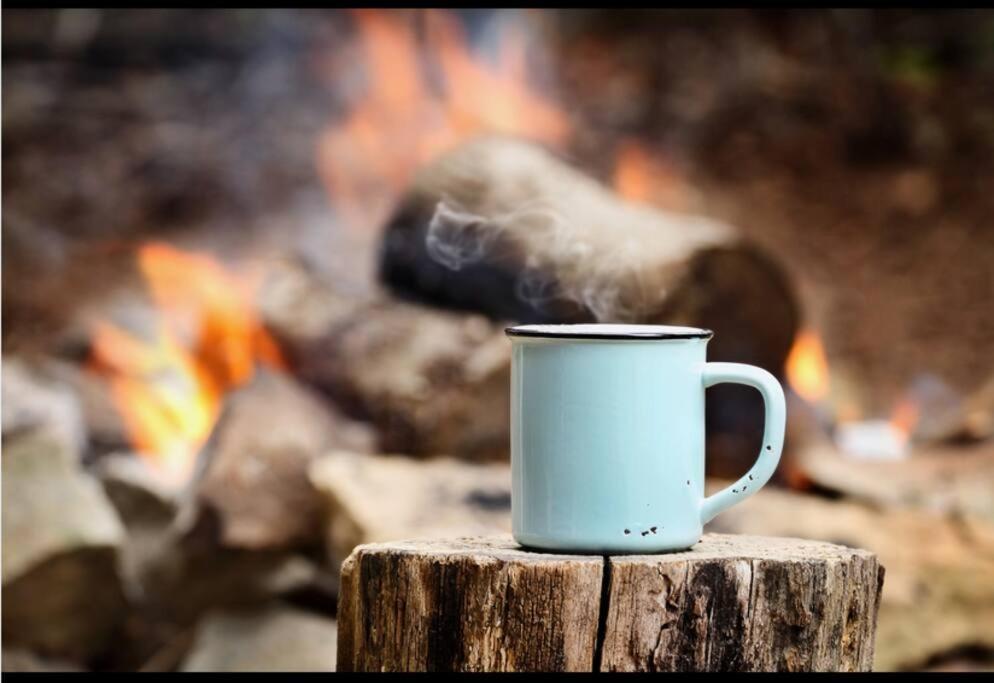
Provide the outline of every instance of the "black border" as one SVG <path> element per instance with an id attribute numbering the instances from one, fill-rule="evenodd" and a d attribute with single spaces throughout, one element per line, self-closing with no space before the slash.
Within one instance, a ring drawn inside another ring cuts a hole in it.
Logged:
<path id="1" fill-rule="evenodd" d="M 688 339 L 709 339 L 713 337 L 713 331 L 709 329 L 695 328 L 694 332 L 679 333 L 669 332 L 633 332 L 621 334 L 617 333 L 591 333 L 539 331 L 523 329 L 531 325 L 520 325 L 505 328 L 505 334 L 511 337 L 544 338 L 559 338 L 597 340 L 665 340 Z M 564 325 L 561 327 L 574 327 L 574 325 Z"/>

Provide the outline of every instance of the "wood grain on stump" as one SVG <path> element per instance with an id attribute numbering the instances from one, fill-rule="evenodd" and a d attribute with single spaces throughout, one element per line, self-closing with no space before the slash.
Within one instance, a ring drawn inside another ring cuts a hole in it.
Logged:
<path id="1" fill-rule="evenodd" d="M 360 545 L 343 565 L 339 613 L 338 667 L 339 671 L 581 671 L 870 670 L 873 657 L 873 640 L 883 570 L 872 553 L 821 542 L 793 539 L 708 534 L 690 551 L 669 554 L 616 556 L 550 554 L 523 550 L 509 536 Z"/>

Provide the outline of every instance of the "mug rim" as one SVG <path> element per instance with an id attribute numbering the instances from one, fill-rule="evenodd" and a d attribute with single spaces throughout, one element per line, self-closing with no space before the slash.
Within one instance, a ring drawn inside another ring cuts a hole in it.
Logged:
<path id="1" fill-rule="evenodd" d="M 556 338 L 610 340 L 667 340 L 690 339 L 710 339 L 714 333 L 711 329 L 678 326 L 592 323 L 583 324 L 536 324 L 518 325 L 505 328 L 505 332 L 509 337 Z"/>

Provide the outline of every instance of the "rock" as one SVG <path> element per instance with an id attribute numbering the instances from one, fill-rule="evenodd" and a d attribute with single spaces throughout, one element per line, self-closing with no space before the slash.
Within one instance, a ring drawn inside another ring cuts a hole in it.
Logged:
<path id="1" fill-rule="evenodd" d="M 226 546 L 217 510 L 192 504 L 195 489 L 178 492 L 169 487 L 136 455 L 123 453 L 104 456 L 94 465 L 108 494 L 125 520 L 127 535 L 122 554 L 122 567 L 133 606 L 121 638 L 122 646 L 110 662 L 116 669 L 174 670 L 186 649 L 183 643 L 193 625 L 209 610 L 256 607 L 278 596 L 308 600 L 332 611 L 338 582 L 323 565 L 289 548 L 249 548 Z M 245 495 L 287 494 L 285 489 Z"/>
<path id="2" fill-rule="evenodd" d="M 97 455 L 128 448 L 131 442 L 123 417 L 115 401 L 110 384 L 104 376 L 90 370 L 86 365 L 74 360 L 58 360 L 51 363 L 52 373 L 75 393 L 81 405 L 83 418 L 91 451 L 97 451 Z"/>
<path id="3" fill-rule="evenodd" d="M 976 648 L 966 648 L 965 651 L 959 651 L 952 653 L 948 657 L 944 657 L 940 660 L 929 664 L 923 671 L 930 672 L 956 673 L 961 672 L 975 672 L 994 673 L 994 652 Z"/>
<path id="4" fill-rule="evenodd" d="M 333 562 L 341 562 L 358 544 L 412 538 L 449 537 L 510 531 L 510 468 L 503 463 L 475 464 L 443 458 L 422 461 L 402 456 L 364 455 L 335 451 L 312 464 L 310 473 L 311 481 L 324 497 L 327 505 L 327 545 Z"/>
<path id="5" fill-rule="evenodd" d="M 72 387 L 60 380 L 54 373 L 50 363 L 31 363 L 21 358 L 5 357 L 2 362 L 2 430 L 4 438 L 29 429 L 44 429 L 58 438 L 69 452 L 80 455 L 85 447 L 87 435 L 80 404 Z"/>
<path id="6" fill-rule="evenodd" d="M 218 525 L 220 543 L 225 546 L 258 550 L 287 548 L 312 543 L 319 538 L 321 500 L 308 481 L 307 470 L 310 462 L 332 446 L 366 451 L 371 448 L 371 435 L 363 426 L 341 417 L 321 398 L 286 375 L 260 371 L 247 386 L 230 395 L 211 436 L 199 458 L 192 488 L 196 509 L 193 516 L 211 513 Z"/>
<path id="7" fill-rule="evenodd" d="M 81 672 L 86 670 L 75 663 L 59 659 L 43 658 L 27 650 L 4 648 L 2 654 L 2 672 L 32 673 Z"/>
<path id="8" fill-rule="evenodd" d="M 3 517 L 3 618 L 4 644 L 23 646 L 41 654 L 85 661 L 105 651 L 123 618 L 125 601 L 119 569 L 119 552 L 124 540 L 124 528 L 98 482 L 80 470 L 74 453 L 67 452 L 65 440 L 48 432 L 31 432 L 4 439 L 2 459 Z"/>
<path id="9" fill-rule="evenodd" d="M 967 646 L 994 648 L 994 525 L 983 519 L 964 517 L 945 517 L 934 512 L 904 508 L 877 508 L 846 500 L 833 500 L 767 488 L 728 513 L 718 516 L 709 527 L 711 531 L 786 536 L 821 540 L 869 550 L 877 554 L 886 572 L 879 617 L 874 668 L 880 670 L 917 669 L 936 656 Z"/>
<path id="10" fill-rule="evenodd" d="M 293 596 L 304 592 L 311 599 L 316 589 L 328 594 L 325 569 L 309 558 L 286 551 L 267 550 L 258 551 L 220 547 L 209 530 L 181 533 L 170 529 L 158 536 L 159 544 L 146 543 L 151 551 L 143 557 L 135 576 L 135 606 L 129 616 L 121 646 L 113 661 L 114 668 L 125 670 L 144 668 L 154 670 L 174 668 L 187 648 L 182 644 L 191 629 L 205 614 L 213 610 L 257 608 L 280 596 Z M 334 596 L 321 595 L 320 604 L 323 608 Z"/>
<path id="11" fill-rule="evenodd" d="M 334 620 L 294 609 L 274 606 L 266 609 L 246 612 L 220 612 L 208 615 L 199 625 L 192 649 L 180 669 L 185 672 L 300 671 L 335 671 L 337 651 L 337 628 Z"/>
<path id="12" fill-rule="evenodd" d="M 798 451 L 795 459 L 798 467 L 808 479 L 822 489 L 881 507 L 911 507 L 950 515 L 980 517 L 994 524 L 994 443 L 984 442 L 978 444 L 953 446 L 931 445 L 914 449 L 908 458 L 897 461 L 868 461 L 847 457 L 826 442 L 819 442 Z"/>
<path id="13" fill-rule="evenodd" d="M 152 566 L 161 561 L 162 555 L 175 550 L 173 526 L 180 504 L 177 491 L 164 481 L 138 454 L 117 452 L 101 457 L 93 467 L 94 474 L 98 477 L 108 498 L 113 505 L 124 525 L 126 533 L 120 554 L 121 571 L 130 594 L 142 601 L 146 591 L 146 577 Z"/>
<path id="14" fill-rule="evenodd" d="M 101 457 L 93 466 L 94 473 L 102 483 L 106 493 L 126 527 L 141 525 L 166 526 L 171 523 L 176 514 L 179 504 L 178 492 L 153 471 L 139 453 L 115 452 Z"/>
<path id="15" fill-rule="evenodd" d="M 440 311 L 406 302 L 377 298 L 356 299 L 338 293 L 302 269 L 285 264 L 271 272 L 260 292 L 260 312 L 268 327 L 291 358 L 296 375 L 331 395 L 349 414 L 372 422 L 377 432 L 377 451 L 422 455 L 447 454 L 471 460 L 508 458 L 510 347 L 500 327 L 481 316 Z"/>

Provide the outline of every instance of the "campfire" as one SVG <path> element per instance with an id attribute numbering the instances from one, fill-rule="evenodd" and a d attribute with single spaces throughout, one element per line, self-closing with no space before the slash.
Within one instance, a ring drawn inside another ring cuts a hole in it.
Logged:
<path id="1" fill-rule="evenodd" d="M 110 383 L 115 405 L 124 419 L 131 445 L 140 456 L 147 458 L 159 473 L 173 483 L 184 482 L 190 475 L 195 457 L 208 438 L 218 418 L 226 395 L 251 380 L 258 366 L 286 370 L 286 363 L 275 341 L 264 328 L 253 308 L 253 285 L 247 279 L 235 276 L 206 254 L 187 253 L 158 242 L 140 247 L 137 258 L 155 308 L 150 340 L 105 321 L 95 325 L 90 366 Z"/>
<path id="2" fill-rule="evenodd" d="M 929 166 L 966 122 L 902 122 L 886 135 L 914 129 L 922 160 L 876 161 L 861 133 L 876 141 L 874 103 L 844 84 L 868 82 L 871 59 L 815 62 L 753 27 L 729 16 L 705 31 L 691 13 L 646 20 L 582 13 L 365 10 L 307 14 L 247 15 L 239 26 L 224 11 L 201 21 L 165 12 L 145 38 L 127 13 L 60 11 L 50 28 L 58 47 L 33 45 L 35 32 L 13 28 L 9 77 L 3 86 L 10 108 L 4 318 L 4 655 L 21 667 L 170 670 L 280 666 L 254 656 L 332 669 L 341 564 L 358 544 L 403 538 L 490 534 L 510 529 L 508 324 L 605 322 L 682 325 L 714 329 L 707 359 L 758 365 L 781 379 L 788 396 L 787 441 L 774 482 L 708 530 L 829 541 L 876 551 L 888 573 L 881 604 L 878 668 L 911 669 L 939 666 L 964 652 L 993 653 L 994 576 L 994 378 L 990 367 L 989 280 L 977 274 L 994 254 L 974 230 L 989 198 L 961 179 L 986 177 L 985 167 L 956 174 Z M 762 403 L 750 388 L 721 385 L 706 391 L 708 491 L 743 476 L 761 448 Z M 872 80 L 890 111 L 918 111 L 933 86 Z M 90 77 L 98 56 L 118 53 L 132 55 Z M 164 40 L 186 26 L 188 49 Z"/>
<path id="3" fill-rule="evenodd" d="M 861 417 L 858 408 L 850 401 L 833 397 L 828 364 L 821 338 L 813 331 L 805 328 L 799 334 L 786 360 L 785 372 L 792 389 L 807 402 L 825 428 L 833 433 L 835 442 L 842 454 L 855 458 L 874 459 L 900 459 L 907 456 L 910 442 L 919 412 L 919 407 L 911 396 L 903 396 L 897 400 L 889 417 Z"/>
<path id="4" fill-rule="evenodd" d="M 367 73 L 344 119 L 333 124 L 322 134 L 318 149 L 318 169 L 336 207 L 352 230 L 371 230 L 383 221 L 396 198 L 419 167 L 472 136 L 489 131 L 522 136 L 556 146 L 564 143 L 570 131 L 568 115 L 530 83 L 529 47 L 534 48 L 534 36 L 528 36 L 525 22 L 509 20 L 495 28 L 493 55 L 479 55 L 471 48 L 465 28 L 454 15 L 440 10 L 425 10 L 413 16 L 375 10 L 354 11 L 357 41 L 354 47 Z M 369 198 L 378 194 L 382 199 L 371 202 Z"/>

